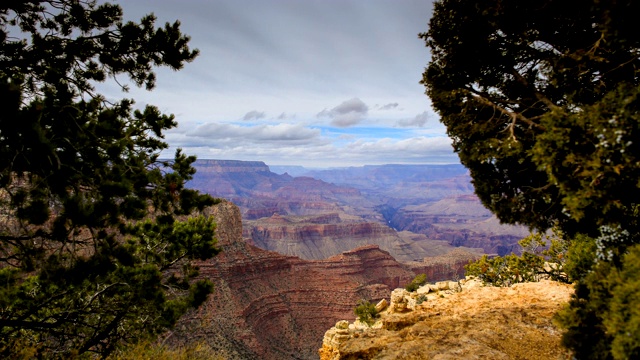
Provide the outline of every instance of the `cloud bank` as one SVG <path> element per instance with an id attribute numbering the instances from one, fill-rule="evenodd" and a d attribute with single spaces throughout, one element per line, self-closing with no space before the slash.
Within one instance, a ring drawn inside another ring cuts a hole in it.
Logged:
<path id="1" fill-rule="evenodd" d="M 170 147 L 165 156 L 171 156 L 177 147 L 202 158 L 261 160 L 269 164 L 290 164 L 326 167 L 389 163 L 455 163 L 459 160 L 452 150 L 444 128 L 438 121 L 419 82 L 429 58 L 428 50 L 416 34 L 426 31 L 433 3 L 421 0 L 343 0 L 337 1 L 247 0 L 239 1 L 217 0 L 157 0 L 152 2 L 132 1 L 122 3 L 125 20 L 136 20 L 153 11 L 159 25 L 180 19 L 182 32 L 191 37 L 190 47 L 200 49 L 200 56 L 177 72 L 163 68 L 157 69 L 157 85 L 152 93 L 132 86 L 131 93 L 122 95 L 118 86 L 98 84 L 108 99 L 134 98 L 139 107 L 149 104 L 157 105 L 162 112 L 174 114 L 180 126 L 165 135 Z"/>

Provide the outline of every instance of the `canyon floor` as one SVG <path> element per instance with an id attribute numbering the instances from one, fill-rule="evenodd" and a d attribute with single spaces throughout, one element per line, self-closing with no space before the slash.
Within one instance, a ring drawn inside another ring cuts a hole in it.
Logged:
<path id="1" fill-rule="evenodd" d="M 572 286 L 549 281 L 517 284 L 507 288 L 484 287 L 473 281 L 463 286 L 461 292 L 443 292 L 444 299 L 437 295 L 430 295 L 430 299 L 416 306 L 414 310 L 401 313 L 392 312 L 393 302 L 382 314 L 374 328 L 364 328 L 351 324 L 349 329 L 332 328 L 326 333 L 323 345 L 319 352 L 321 360 L 374 359 L 568 359 L 571 355 L 560 346 L 561 333 L 552 322 L 553 316 L 569 299 L 573 291 Z"/>

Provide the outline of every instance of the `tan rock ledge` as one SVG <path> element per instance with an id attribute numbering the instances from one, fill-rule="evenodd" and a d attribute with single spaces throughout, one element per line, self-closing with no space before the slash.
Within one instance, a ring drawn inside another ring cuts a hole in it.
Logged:
<path id="1" fill-rule="evenodd" d="M 347 323 L 347 330 L 342 329 L 338 339 L 338 328 L 328 330 L 319 353 L 321 360 L 361 359 L 569 359 L 567 352 L 560 345 L 560 332 L 552 322 L 553 315 L 568 301 L 573 291 L 572 286 L 546 280 L 536 283 L 522 283 L 506 288 L 484 287 L 475 280 L 453 282 L 463 291 L 441 290 L 437 296 L 428 299 L 412 309 L 406 306 L 413 297 L 426 296 L 426 292 L 408 294 L 403 288 L 394 290 L 390 305 L 373 327 L 356 327 Z M 434 295 L 430 286 L 428 296 Z"/>

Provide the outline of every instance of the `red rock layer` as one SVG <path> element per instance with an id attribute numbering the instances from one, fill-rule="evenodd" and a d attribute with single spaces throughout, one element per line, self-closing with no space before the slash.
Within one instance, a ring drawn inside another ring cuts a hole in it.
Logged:
<path id="1" fill-rule="evenodd" d="M 243 237 L 251 244 L 265 250 L 275 251 L 282 254 L 294 256 L 309 260 L 325 259 L 357 247 L 373 244 L 390 253 L 397 261 L 415 261 L 429 255 L 422 246 L 414 241 L 408 241 L 399 236 L 397 232 L 385 225 L 375 222 L 369 222 L 362 219 L 355 219 L 346 215 L 347 219 L 343 221 L 338 213 L 329 213 L 311 216 L 282 216 L 275 214 L 268 218 L 243 221 Z"/>

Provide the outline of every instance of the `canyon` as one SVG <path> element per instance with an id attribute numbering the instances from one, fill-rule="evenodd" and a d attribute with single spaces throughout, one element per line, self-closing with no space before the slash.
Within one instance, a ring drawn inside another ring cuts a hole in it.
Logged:
<path id="1" fill-rule="evenodd" d="M 433 248 L 444 250 L 445 242 L 449 251 L 458 246 L 484 253 L 502 255 L 520 250 L 517 241 L 528 234 L 527 228 L 501 224 L 480 202 L 474 194 L 470 178 L 462 165 L 387 165 L 321 170 L 307 170 L 301 167 L 277 167 L 283 174 L 272 172 L 270 167 L 260 161 L 198 160 L 193 165 L 198 170 L 188 186 L 235 203 L 240 207 L 243 219 L 244 235 L 248 242 L 261 248 L 307 259 L 324 259 L 361 245 L 375 244 L 402 261 L 418 260 L 434 254 Z M 287 171 L 293 171 L 296 177 L 289 175 Z"/>
<path id="2" fill-rule="evenodd" d="M 200 308 L 185 315 L 163 341 L 176 346 L 205 342 L 210 347 L 226 359 L 318 359 L 317 350 L 321 345 L 323 333 L 340 319 L 353 317 L 354 306 L 361 299 L 376 301 L 388 296 L 392 289 L 403 286 L 419 273 L 425 273 L 429 279 L 448 279 L 462 276 L 465 264 L 477 256 L 461 249 L 440 256 L 430 257 L 429 261 L 400 263 L 377 245 L 363 246 L 323 260 L 306 260 L 258 248 L 246 242 L 242 236 L 242 222 L 240 208 L 229 202 L 223 202 L 205 212 L 216 219 L 218 244 L 222 252 L 214 258 L 199 264 L 200 276 L 214 282 L 214 292 Z"/>
<path id="3" fill-rule="evenodd" d="M 256 220 L 247 220 L 243 222 L 243 237 L 250 243 L 263 249 L 275 251 L 282 254 L 296 256 L 306 259 L 323 259 L 357 247 L 369 245 L 377 245 L 391 254 L 397 261 L 421 261 L 426 257 L 443 254 L 452 250 L 452 246 L 446 241 L 431 240 L 424 236 L 408 232 L 398 232 L 383 224 L 375 222 L 370 222 L 356 217 L 338 213 L 331 213 L 312 216 L 282 216 L 276 213 L 270 217 Z M 482 249 L 476 248 L 466 248 L 468 251 L 479 254 L 483 253 Z"/>
<path id="4" fill-rule="evenodd" d="M 178 346 L 205 342 L 225 359 L 317 359 L 324 332 L 338 320 L 352 318 L 355 305 L 361 300 L 376 301 L 387 297 L 393 289 L 406 285 L 418 274 L 425 273 L 430 282 L 464 277 L 464 265 L 484 253 L 495 254 L 517 251 L 517 241 L 528 233 L 523 227 L 501 225 L 482 205 L 475 196 L 466 170 L 461 165 L 391 165 L 329 170 L 310 170 L 299 167 L 283 169 L 279 175 L 261 161 L 199 160 L 194 163 L 197 172 L 187 186 L 226 200 L 206 211 L 216 219 L 218 242 L 222 252 L 213 259 L 199 264 L 200 276 L 214 282 L 214 292 L 201 308 L 187 314 L 163 341 Z"/>

